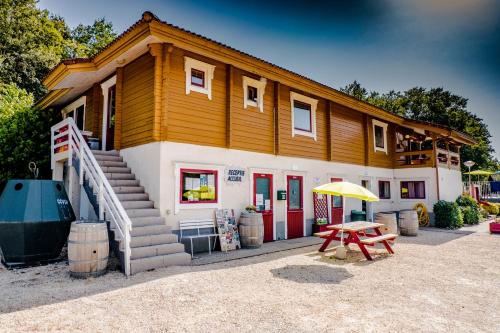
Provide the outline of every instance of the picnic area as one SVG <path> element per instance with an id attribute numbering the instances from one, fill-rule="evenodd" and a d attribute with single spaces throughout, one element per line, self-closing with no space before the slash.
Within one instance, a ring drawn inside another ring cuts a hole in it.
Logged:
<path id="1" fill-rule="evenodd" d="M 392 247 L 396 254 L 389 255 L 383 245 L 368 249 L 374 260 L 367 260 L 356 244 L 350 244 L 346 260 L 339 260 L 330 255 L 328 249 L 324 254 L 318 251 L 322 241 L 305 247 L 254 256 L 242 259 L 193 266 L 164 268 L 138 274 L 128 278 L 118 271 L 112 271 L 100 278 L 83 280 L 70 279 L 66 263 L 10 271 L 0 268 L 0 286 L 2 301 L 0 305 L 0 326 L 2 331 L 64 331 L 71 327 L 73 332 L 113 330 L 123 332 L 151 331 L 230 332 L 239 331 L 298 332 L 341 331 L 364 332 L 369 331 L 496 332 L 500 330 L 499 312 L 500 304 L 500 265 L 498 258 L 498 235 L 489 234 L 486 223 L 453 231 L 430 229 L 421 229 L 418 237 L 398 237 Z"/>

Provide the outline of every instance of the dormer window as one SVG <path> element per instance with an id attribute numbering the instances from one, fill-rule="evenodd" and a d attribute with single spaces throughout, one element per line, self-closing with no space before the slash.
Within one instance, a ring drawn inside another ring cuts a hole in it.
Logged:
<path id="1" fill-rule="evenodd" d="M 387 154 L 388 153 L 387 144 L 387 128 L 388 124 L 379 121 L 374 119 L 372 122 L 373 126 L 373 130 L 374 150 L 375 152 L 379 151 Z"/>
<path id="2" fill-rule="evenodd" d="M 243 76 L 244 106 L 245 109 L 249 107 L 249 106 L 259 108 L 260 112 L 264 112 L 264 105 L 263 101 L 267 80 L 264 78 L 257 80 L 249 77 Z"/>
<path id="3" fill-rule="evenodd" d="M 290 92 L 290 98 L 292 125 L 292 137 L 299 135 L 311 137 L 315 140 L 317 140 L 316 129 L 316 116 L 317 100 L 294 92 Z"/>
<path id="4" fill-rule="evenodd" d="M 204 94 L 206 94 L 211 101 L 212 97 L 212 82 L 214 75 L 215 66 L 189 57 L 184 57 L 185 61 L 186 85 L 186 94 L 190 94 L 192 91 Z"/>

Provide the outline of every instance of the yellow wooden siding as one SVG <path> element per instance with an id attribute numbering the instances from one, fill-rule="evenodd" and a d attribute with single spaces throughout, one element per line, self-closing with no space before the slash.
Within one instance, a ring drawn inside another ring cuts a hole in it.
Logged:
<path id="1" fill-rule="evenodd" d="M 286 86 L 280 85 L 279 126 L 279 150 L 281 155 L 309 158 L 321 160 L 327 160 L 328 156 L 326 114 L 327 102 L 319 98 L 316 113 L 316 120 L 317 140 L 312 139 L 314 138 L 298 135 L 292 136 L 291 110 L 290 99 L 290 89 Z M 309 96 L 313 98 L 314 96 Z"/>
<path id="2" fill-rule="evenodd" d="M 264 97 L 264 109 L 262 113 L 258 107 L 248 106 L 245 110 L 244 104 L 243 76 L 251 76 L 239 70 L 234 69 L 233 88 L 233 92 L 231 110 L 231 148 L 272 154 L 274 152 L 273 121 L 273 82 L 267 81 Z"/>
<path id="3" fill-rule="evenodd" d="M 364 126 L 363 118 L 363 114 L 339 105 L 337 104 L 333 104 L 331 117 L 332 155 L 332 161 L 344 163 L 363 165 L 365 164 Z"/>
<path id="4" fill-rule="evenodd" d="M 169 78 L 168 82 L 169 86 L 167 100 L 168 117 L 166 135 L 168 141 L 171 141 L 222 147 L 226 147 L 226 76 L 224 64 L 207 60 L 175 48 L 171 54 L 170 65 Z M 186 93 L 186 87 L 184 65 L 184 56 L 188 56 L 215 65 L 214 77 L 212 81 L 212 98 L 210 101 L 207 95 L 192 91 L 188 96 Z"/>
<path id="5" fill-rule="evenodd" d="M 150 54 L 146 54 L 124 67 L 123 72 L 122 107 L 121 114 L 121 148 L 125 148 L 147 143 L 152 142 L 154 109 L 154 59 Z"/>

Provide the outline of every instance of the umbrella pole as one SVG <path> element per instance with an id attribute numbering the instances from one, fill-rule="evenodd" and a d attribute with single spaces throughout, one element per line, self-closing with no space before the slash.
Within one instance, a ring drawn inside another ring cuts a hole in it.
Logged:
<path id="1" fill-rule="evenodd" d="M 343 238 L 344 233 L 343 233 L 345 218 L 345 198 L 346 197 L 342 196 L 342 201 L 343 201 L 342 205 L 343 209 L 342 222 L 341 232 L 340 247 L 337 248 L 334 256 L 338 259 L 346 259 L 347 253 L 345 252 L 347 252 L 344 246 L 344 236 Z"/>

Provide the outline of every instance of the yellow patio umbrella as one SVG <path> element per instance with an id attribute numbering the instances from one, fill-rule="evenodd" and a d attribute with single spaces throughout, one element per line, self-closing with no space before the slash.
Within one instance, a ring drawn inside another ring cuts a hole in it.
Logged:
<path id="1" fill-rule="evenodd" d="M 488 176 L 493 174 L 494 172 L 482 170 L 475 170 L 470 172 L 466 172 L 463 174 L 467 174 L 481 176 Z"/>
<path id="2" fill-rule="evenodd" d="M 314 192 L 322 194 L 338 196 L 346 197 L 355 198 L 366 201 L 373 202 L 379 201 L 379 198 L 374 194 L 362 186 L 352 183 L 343 181 L 341 182 L 336 182 L 324 184 L 314 188 L 313 191 Z M 342 219 L 341 238 L 341 247 L 337 249 L 335 254 L 337 258 L 344 259 L 346 258 L 346 254 L 343 242 L 343 235 L 344 219 Z"/>

